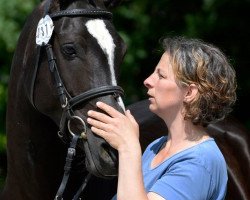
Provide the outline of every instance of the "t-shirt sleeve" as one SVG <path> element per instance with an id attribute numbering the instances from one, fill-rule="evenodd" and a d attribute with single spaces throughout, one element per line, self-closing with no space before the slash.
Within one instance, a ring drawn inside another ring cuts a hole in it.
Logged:
<path id="1" fill-rule="evenodd" d="M 150 189 L 149 192 L 154 192 L 161 196 L 167 200 L 196 200 L 209 199 L 208 196 L 210 192 L 209 190 L 211 184 L 213 184 L 211 176 L 204 166 L 203 166 L 198 163 L 185 161 L 183 162 L 176 163 L 167 170 L 156 182 Z"/>

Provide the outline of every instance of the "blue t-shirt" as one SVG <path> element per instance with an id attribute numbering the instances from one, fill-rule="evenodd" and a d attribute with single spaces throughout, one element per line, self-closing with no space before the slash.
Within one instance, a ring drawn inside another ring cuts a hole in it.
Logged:
<path id="1" fill-rule="evenodd" d="M 225 198 L 228 177 L 227 176 L 227 169 L 225 160 L 214 140 L 211 138 L 201 143 L 180 152 L 170 157 L 154 168 L 151 168 L 151 164 L 153 159 L 167 139 L 167 137 L 161 137 L 150 144 L 144 152 L 142 160 L 143 166 L 142 166 L 144 182 L 144 185 L 147 192 L 153 192 L 158 194 L 168 200 L 221 200 Z"/>
<path id="2" fill-rule="evenodd" d="M 228 180 L 226 164 L 225 160 L 214 140 L 211 138 L 201 143 L 173 155 L 154 168 L 151 168 L 151 164 L 153 159 L 167 140 L 166 136 L 156 140 L 149 145 L 143 154 L 142 161 L 142 167 L 145 191 L 150 192 L 154 192 L 168 200 L 223 200 L 225 197 L 227 186 L 227 180 Z M 116 200 L 116 195 L 111 199 Z"/>

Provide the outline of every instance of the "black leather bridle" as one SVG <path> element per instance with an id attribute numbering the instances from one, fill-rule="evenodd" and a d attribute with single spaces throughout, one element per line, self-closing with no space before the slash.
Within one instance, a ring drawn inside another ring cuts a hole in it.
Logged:
<path id="1" fill-rule="evenodd" d="M 86 134 L 86 125 L 84 121 L 79 117 L 74 114 L 73 108 L 78 105 L 88 101 L 95 98 L 108 95 L 112 95 L 116 98 L 123 94 L 123 89 L 118 86 L 109 85 L 91 89 L 76 96 L 72 97 L 67 91 L 63 83 L 58 70 L 56 62 L 56 58 L 53 52 L 52 45 L 48 43 L 47 45 L 37 46 L 37 57 L 34 72 L 31 80 L 30 99 L 32 106 L 36 108 L 34 100 L 34 92 L 35 82 L 37 74 L 39 62 L 41 48 L 45 47 L 48 59 L 49 69 L 54 80 L 55 85 L 62 109 L 63 109 L 62 116 L 60 121 L 59 134 L 58 134 L 61 138 L 64 136 L 66 128 L 66 123 L 68 126 L 68 130 L 72 137 L 68 151 L 64 168 L 64 175 L 62 181 L 55 197 L 55 200 L 63 199 L 63 195 L 69 176 L 72 162 L 74 158 L 75 154 L 75 149 L 79 138 L 87 139 Z M 54 19 L 64 17 L 72 17 L 83 16 L 93 18 L 112 19 L 112 13 L 105 10 L 95 9 L 80 9 L 64 10 L 48 14 L 49 8 L 50 8 L 51 0 L 47 0 L 45 7 L 44 16 L 49 15 L 51 19 Z M 71 130 L 70 125 L 71 120 L 79 120 L 82 125 L 84 129 L 81 134 L 76 134 Z M 79 199 L 78 198 L 85 187 L 91 175 L 89 173 L 84 180 L 82 184 L 73 198 L 73 200 Z"/>

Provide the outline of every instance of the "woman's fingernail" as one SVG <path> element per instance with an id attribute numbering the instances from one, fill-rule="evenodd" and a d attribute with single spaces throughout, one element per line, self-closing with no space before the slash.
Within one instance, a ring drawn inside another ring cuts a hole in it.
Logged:
<path id="1" fill-rule="evenodd" d="M 91 115 L 92 111 L 90 110 L 86 113 L 89 115 Z"/>
<path id="2" fill-rule="evenodd" d="M 101 105 L 101 102 L 97 102 L 96 105 L 99 106 Z"/>

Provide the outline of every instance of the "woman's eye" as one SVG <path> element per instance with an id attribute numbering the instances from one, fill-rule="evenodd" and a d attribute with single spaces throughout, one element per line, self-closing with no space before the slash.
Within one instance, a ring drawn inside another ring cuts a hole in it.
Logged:
<path id="1" fill-rule="evenodd" d="M 158 75 L 159 79 L 165 78 L 162 74 L 158 72 Z"/>
<path id="2" fill-rule="evenodd" d="M 165 78 L 165 75 L 162 74 L 159 68 L 158 70 L 157 68 L 156 73 L 159 79 Z"/>

